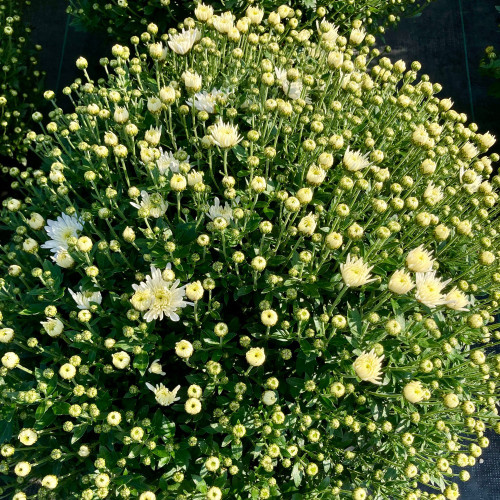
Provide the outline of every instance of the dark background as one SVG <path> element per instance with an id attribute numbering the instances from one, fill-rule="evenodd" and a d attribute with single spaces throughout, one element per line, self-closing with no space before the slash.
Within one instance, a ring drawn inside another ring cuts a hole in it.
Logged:
<path id="1" fill-rule="evenodd" d="M 488 96 L 488 89 L 492 82 L 479 73 L 479 62 L 487 45 L 497 45 L 500 51 L 499 21 L 495 6 L 500 0 L 436 0 L 419 17 L 402 20 L 397 29 L 389 30 L 382 41 L 392 47 L 391 59 L 403 58 L 408 64 L 415 59 L 422 63 L 422 72 L 429 74 L 431 81 L 441 83 L 443 87 L 440 97 L 451 97 L 457 111 L 466 113 L 471 121 L 478 123 L 482 133 L 489 131 L 499 137 L 499 143 L 493 148 L 500 153 L 500 99 Z M 102 75 L 98 63 L 100 57 L 109 56 L 111 44 L 102 34 L 81 32 L 72 27 L 65 12 L 67 0 L 34 0 L 28 19 L 33 27 L 33 41 L 42 45 L 44 50 L 40 55 L 40 66 L 46 70 L 46 88 L 57 92 L 81 75 L 74 63 L 78 56 L 85 56 L 89 62 L 89 72 L 93 79 Z M 480 464 L 471 470 L 472 479 L 464 484 L 459 480 L 463 500 L 500 500 L 500 437 L 490 434 L 491 445 L 479 460 Z M 6 178 L 0 179 L 1 192 L 5 190 L 9 182 Z"/>

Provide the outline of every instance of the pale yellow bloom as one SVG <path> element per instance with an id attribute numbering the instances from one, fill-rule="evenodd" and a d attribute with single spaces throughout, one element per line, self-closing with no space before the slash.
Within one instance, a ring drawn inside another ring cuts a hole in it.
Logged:
<path id="1" fill-rule="evenodd" d="M 441 279 L 436 277 L 436 271 L 423 273 L 416 273 L 416 292 L 415 296 L 418 301 L 430 308 L 434 308 L 440 305 L 447 304 L 448 301 L 445 295 L 442 294 L 442 291 L 451 280 L 441 281 Z"/>
<path id="2" fill-rule="evenodd" d="M 353 257 L 349 254 L 347 257 L 346 263 L 340 265 L 341 274 L 344 282 L 348 287 L 359 287 L 371 282 L 375 281 L 375 278 L 370 278 L 370 272 L 373 267 L 365 263 L 361 257 Z"/>
<path id="3" fill-rule="evenodd" d="M 370 382 L 379 385 L 381 384 L 382 370 L 382 362 L 385 355 L 379 356 L 376 355 L 373 349 L 369 352 L 364 352 L 353 362 L 353 367 L 357 375 L 361 380 Z"/>
<path id="4" fill-rule="evenodd" d="M 405 399 L 412 403 L 416 403 L 421 402 L 424 398 L 425 394 L 424 393 L 424 389 L 420 381 L 411 381 L 404 386 L 403 393 Z"/>
<path id="5" fill-rule="evenodd" d="M 410 251 L 406 258 L 406 265 L 408 269 L 414 272 L 425 273 L 431 271 L 433 267 L 434 261 L 432 257 L 432 251 L 428 251 L 424 249 L 423 245 L 420 246 Z"/>
<path id="6" fill-rule="evenodd" d="M 252 366 L 260 366 L 264 363 L 266 358 L 264 349 L 262 348 L 251 348 L 246 354 L 246 359 L 248 363 Z"/>
<path id="7" fill-rule="evenodd" d="M 412 290 L 415 286 L 411 277 L 410 274 L 403 270 L 399 270 L 394 272 L 389 281 L 388 285 L 388 289 L 392 292 L 398 294 L 405 294 Z"/>

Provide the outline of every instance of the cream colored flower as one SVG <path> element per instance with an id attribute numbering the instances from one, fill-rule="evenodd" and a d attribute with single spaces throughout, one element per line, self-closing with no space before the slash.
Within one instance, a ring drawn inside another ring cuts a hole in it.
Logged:
<path id="1" fill-rule="evenodd" d="M 393 273 L 389 281 L 388 285 L 388 289 L 392 292 L 398 294 L 406 294 L 413 289 L 415 285 L 409 273 L 403 270 L 398 270 Z"/>
<path id="2" fill-rule="evenodd" d="M 435 186 L 431 181 L 424 192 L 423 197 L 426 203 L 430 206 L 434 206 L 441 201 L 445 197 L 440 186 Z"/>
<path id="3" fill-rule="evenodd" d="M 220 118 L 218 123 L 212 127 L 211 136 L 214 143 L 218 146 L 224 149 L 232 148 L 237 145 L 243 138 L 239 135 L 237 126 L 229 124 L 224 123 Z"/>
<path id="4" fill-rule="evenodd" d="M 160 383 L 155 387 L 148 383 L 146 383 L 147 388 L 151 390 L 155 394 L 155 398 L 158 403 L 163 406 L 168 406 L 175 402 L 181 399 L 175 396 L 180 388 L 180 385 L 176 386 L 172 391 L 168 390 L 164 385 Z"/>
<path id="5" fill-rule="evenodd" d="M 180 340 L 182 341 L 177 342 L 175 347 L 175 351 L 178 356 L 185 359 L 189 358 L 193 353 L 194 351 L 193 346 L 189 341 L 185 340 Z"/>
<path id="6" fill-rule="evenodd" d="M 185 403 L 185 410 L 188 414 L 193 415 L 200 413 L 202 406 L 201 402 L 196 398 L 189 398 Z"/>
<path id="7" fill-rule="evenodd" d="M 167 209 L 167 205 L 164 199 L 159 193 L 155 193 L 151 195 L 146 191 L 144 189 L 141 193 L 141 199 L 140 203 L 130 202 L 131 206 L 138 209 L 147 210 L 147 214 L 155 218 L 159 218 L 165 215 Z"/>
<path id="8" fill-rule="evenodd" d="M 24 477 L 28 475 L 30 473 L 31 469 L 31 465 L 30 463 L 25 461 L 20 461 L 22 462 L 17 463 L 14 469 L 15 474 L 19 477 Z"/>
<path id="9" fill-rule="evenodd" d="M 42 482 L 42 486 L 46 488 L 51 490 L 56 488 L 58 484 L 58 478 L 54 475 L 47 475 L 43 477 Z"/>
<path id="10" fill-rule="evenodd" d="M 420 246 L 410 251 L 406 258 L 406 265 L 408 269 L 414 272 L 423 273 L 429 272 L 433 269 L 434 260 L 432 257 L 432 251 L 428 251 L 424 249 L 423 245 Z"/>
<path id="11" fill-rule="evenodd" d="M 376 280 L 376 278 L 370 278 L 370 272 L 373 266 L 369 267 L 363 260 L 361 257 L 352 257 L 349 253 L 346 260 L 346 263 L 340 264 L 341 275 L 346 286 L 351 287 L 359 287 Z"/>
<path id="12" fill-rule="evenodd" d="M 63 331 L 64 327 L 63 323 L 57 318 L 47 318 L 47 321 L 40 322 L 47 334 L 52 337 L 56 337 L 60 335 Z"/>
<path id="13" fill-rule="evenodd" d="M 112 362 L 115 367 L 119 369 L 123 369 L 130 365 L 130 356 L 127 352 L 123 351 L 119 351 L 121 352 L 114 353 L 112 356 Z"/>
<path id="14" fill-rule="evenodd" d="M 468 307 L 470 303 L 468 297 L 461 291 L 454 287 L 446 296 L 447 301 L 446 306 L 451 309 L 458 311 L 469 311 Z"/>
<path id="15" fill-rule="evenodd" d="M 264 326 L 270 327 L 276 325 L 276 324 L 278 320 L 278 316 L 276 312 L 273 310 L 270 309 L 262 311 L 261 316 L 261 322 L 262 322 Z"/>
<path id="16" fill-rule="evenodd" d="M 223 13 L 219 16 L 214 16 L 212 19 L 212 23 L 215 29 L 221 33 L 228 33 L 234 26 L 234 17 L 232 13 L 228 11 Z"/>
<path id="17" fill-rule="evenodd" d="M 424 399 L 425 394 L 424 393 L 424 389 L 420 381 L 411 381 L 404 386 L 403 393 L 404 397 L 410 402 L 414 404 L 420 402 Z"/>
<path id="18" fill-rule="evenodd" d="M 11 328 L 1 328 L 0 331 L 0 343 L 7 343 L 11 341 L 14 336 L 14 330 Z"/>
<path id="19" fill-rule="evenodd" d="M 312 236 L 316 230 L 317 224 L 316 220 L 311 211 L 307 216 L 303 217 L 300 221 L 297 228 L 300 233 L 306 236 Z"/>
<path id="20" fill-rule="evenodd" d="M 151 364 L 148 370 L 151 373 L 165 376 L 166 374 L 163 370 L 162 366 L 159 362 L 159 359 L 155 359 Z"/>
<path id="21" fill-rule="evenodd" d="M 61 267 L 67 269 L 71 268 L 74 264 L 75 262 L 67 250 L 63 249 L 59 249 L 55 255 L 51 256 L 51 260 Z"/>
<path id="22" fill-rule="evenodd" d="M 382 370 L 382 362 L 385 355 L 379 356 L 376 355 L 374 349 L 369 352 L 364 352 L 353 362 L 353 367 L 357 375 L 361 380 L 370 382 L 379 385 L 381 384 Z"/>
<path id="23" fill-rule="evenodd" d="M 192 283 L 191 283 L 186 286 L 186 294 L 187 298 L 195 302 L 200 300 L 203 297 L 204 291 L 202 284 L 200 281 L 196 281 Z"/>
<path id="24" fill-rule="evenodd" d="M 271 405 L 275 404 L 277 400 L 277 396 L 275 391 L 269 390 L 268 390 L 263 393 L 262 398 L 263 403 L 270 406 Z"/>
<path id="25" fill-rule="evenodd" d="M 416 292 L 415 296 L 418 301 L 430 308 L 434 308 L 440 305 L 447 304 L 448 301 L 446 296 L 442 294 L 442 291 L 451 280 L 441 281 L 441 279 L 436 277 L 436 271 L 424 273 L 416 273 Z"/>
<path id="26" fill-rule="evenodd" d="M 288 79 L 286 70 L 279 68 L 275 68 L 275 73 L 278 80 L 283 91 L 290 99 L 295 100 L 299 99 L 302 95 L 303 89 L 303 83 L 299 80 L 291 82 Z"/>
<path id="27" fill-rule="evenodd" d="M 364 155 L 359 151 L 351 151 L 348 146 L 343 158 L 343 163 L 346 169 L 351 172 L 362 170 L 370 165 L 369 157 L 368 153 Z"/>
<path id="28" fill-rule="evenodd" d="M 69 379 L 67 380 L 74 378 L 76 374 L 76 369 L 73 365 L 69 363 L 65 363 L 60 367 L 59 371 L 59 375 L 64 379 Z"/>
<path id="29" fill-rule="evenodd" d="M 253 24 L 258 25 L 262 22 L 264 15 L 264 11 L 258 7 L 256 6 L 249 6 L 246 10 L 246 16 L 251 20 L 249 21 Z"/>
<path id="30" fill-rule="evenodd" d="M 18 436 L 19 441 L 26 446 L 30 446 L 34 444 L 38 439 L 38 433 L 33 429 L 29 428 L 25 428 L 20 431 L 20 432 Z"/>
<path id="31" fill-rule="evenodd" d="M 78 308 L 82 310 L 86 310 L 90 309 L 93 303 L 97 304 L 101 304 L 102 300 L 102 296 L 100 292 L 84 291 L 80 287 L 80 292 L 74 292 L 70 289 L 68 289 Z"/>
<path id="32" fill-rule="evenodd" d="M 306 179 L 308 183 L 313 186 L 318 186 L 325 180 L 326 176 L 326 171 L 321 167 L 317 165 L 312 165 L 307 172 Z"/>
<path id="33" fill-rule="evenodd" d="M 169 39 L 168 44 L 171 50 L 180 55 L 184 55 L 190 51 L 196 42 L 200 39 L 201 35 L 200 31 L 197 29 L 182 29 L 181 32 L 174 35 L 169 35 Z"/>
<path id="34" fill-rule="evenodd" d="M 2 365 L 8 369 L 14 369 L 19 364 L 20 360 L 17 354 L 13 352 L 8 352 L 3 355 L 1 359 Z"/>
<path id="35" fill-rule="evenodd" d="M 248 363 L 252 366 L 260 366 L 264 363 L 266 358 L 264 349 L 263 348 L 259 348 L 255 347 L 257 348 L 252 348 L 247 351 L 246 355 L 246 359 Z"/>
<path id="36" fill-rule="evenodd" d="M 214 14 L 214 10 L 212 6 L 210 5 L 206 5 L 202 3 L 199 3 L 194 10 L 195 16 L 199 21 L 204 22 L 205 22 L 212 18 Z"/>

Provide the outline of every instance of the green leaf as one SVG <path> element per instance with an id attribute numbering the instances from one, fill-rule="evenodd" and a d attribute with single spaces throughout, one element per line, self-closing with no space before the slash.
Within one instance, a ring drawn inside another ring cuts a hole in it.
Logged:
<path id="1" fill-rule="evenodd" d="M 178 223 L 174 231 L 174 235 L 178 246 L 183 246 L 187 245 L 195 240 L 197 236 L 196 229 L 196 222 L 190 222 L 188 223 Z"/>
<path id="2" fill-rule="evenodd" d="M 293 480 L 296 487 L 299 487 L 302 481 L 303 477 L 303 473 L 299 469 L 299 465 L 300 464 L 296 463 L 293 468 L 292 471 L 291 476 Z"/>
<path id="3" fill-rule="evenodd" d="M 149 355 L 145 352 L 141 352 L 141 353 L 135 356 L 134 359 L 133 363 L 133 367 L 139 370 L 142 376 L 143 375 L 144 375 L 149 365 Z"/>
<path id="4" fill-rule="evenodd" d="M 85 433 L 88 426 L 87 423 L 76 428 L 71 439 L 71 444 L 73 444 L 79 440 Z"/>
<path id="5" fill-rule="evenodd" d="M 12 434 L 13 430 L 13 426 L 12 422 L 7 422 L 4 420 L 0 422 L 0 443 L 4 443 L 10 441 Z"/>

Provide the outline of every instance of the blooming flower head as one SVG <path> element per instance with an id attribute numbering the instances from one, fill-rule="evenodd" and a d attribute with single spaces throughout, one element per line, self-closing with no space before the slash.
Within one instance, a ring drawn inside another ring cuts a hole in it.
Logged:
<path id="1" fill-rule="evenodd" d="M 259 348 L 255 347 L 257 348 L 252 348 L 247 351 L 246 355 L 246 359 L 248 363 L 252 366 L 260 366 L 264 363 L 266 358 L 265 353 L 263 348 Z"/>
<path id="2" fill-rule="evenodd" d="M 431 181 L 424 192 L 423 197 L 425 201 L 428 205 L 433 206 L 440 202 L 444 197 L 444 195 L 440 186 L 435 186 Z"/>
<path id="3" fill-rule="evenodd" d="M 163 370 L 162 366 L 159 362 L 159 359 L 155 359 L 151 364 L 148 370 L 151 373 L 161 375 L 166 375 L 166 374 Z"/>
<path id="4" fill-rule="evenodd" d="M 368 266 L 361 257 L 352 257 L 349 253 L 346 260 L 346 263 L 340 264 L 341 275 L 345 284 L 349 287 L 359 287 L 376 280 L 376 278 L 370 278 L 370 272 L 373 266 Z"/>
<path id="5" fill-rule="evenodd" d="M 201 89 L 202 85 L 202 77 L 198 73 L 185 70 L 181 76 L 185 85 L 187 90 L 193 92 L 197 92 Z"/>
<path id="6" fill-rule="evenodd" d="M 162 320 L 164 316 L 173 321 L 179 321 L 180 318 L 176 311 L 189 305 L 193 305 L 193 303 L 184 300 L 185 292 L 185 286 L 179 287 L 179 279 L 173 282 L 165 280 L 162 276 L 162 272 L 151 265 L 151 273 L 142 283 L 132 285 L 135 292 L 131 300 L 132 305 L 142 311 L 147 311 L 143 318 L 148 322 L 158 319 Z M 146 301 L 142 309 L 135 306 L 140 301 L 136 300 L 139 295 L 144 295 Z"/>
<path id="7" fill-rule="evenodd" d="M 194 94 L 194 105 L 196 110 L 201 111 L 205 111 L 208 113 L 213 113 L 216 111 L 217 97 L 225 94 L 221 91 L 213 88 L 211 92 L 204 91 Z M 193 100 L 186 100 L 186 102 L 189 106 L 193 106 Z"/>
<path id="8" fill-rule="evenodd" d="M 363 169 L 369 166 L 370 162 L 368 158 L 368 154 L 363 154 L 358 151 L 351 151 L 348 146 L 343 158 L 343 163 L 346 169 L 351 172 L 355 172 Z"/>
<path id="9" fill-rule="evenodd" d="M 112 362 L 115 367 L 119 369 L 123 369 L 130 365 L 130 356 L 127 352 L 123 351 L 119 351 L 121 352 L 114 353 L 112 356 Z"/>
<path id="10" fill-rule="evenodd" d="M 44 321 L 40 322 L 47 334 L 52 337 L 56 337 L 60 335 L 62 333 L 64 326 L 62 322 L 57 318 L 47 318 L 47 321 Z"/>
<path id="11" fill-rule="evenodd" d="M 461 291 L 454 287 L 446 296 L 447 301 L 446 306 L 451 309 L 458 311 L 468 311 L 469 300 L 467 296 Z"/>
<path id="12" fill-rule="evenodd" d="M 214 143 L 218 146 L 224 149 L 232 148 L 238 144 L 243 138 L 239 135 L 237 126 L 229 124 L 227 124 L 220 119 L 218 123 L 212 127 L 211 136 Z"/>
<path id="13" fill-rule="evenodd" d="M 302 94 L 303 87 L 303 83 L 299 80 L 291 82 L 288 81 L 286 70 L 279 68 L 275 68 L 275 73 L 278 80 L 281 86 L 283 91 L 290 99 L 295 100 L 300 98 Z"/>
<path id="14" fill-rule="evenodd" d="M 163 406 L 168 406 L 180 399 L 179 397 L 176 397 L 177 393 L 180 388 L 180 385 L 176 386 L 172 391 L 169 390 L 161 383 L 155 386 L 151 385 L 150 383 L 146 383 L 147 388 L 151 390 L 155 394 L 155 398 L 158 403 Z"/>
<path id="15" fill-rule="evenodd" d="M 234 26 L 234 17 L 231 12 L 227 11 L 218 16 L 214 16 L 212 19 L 212 22 L 215 29 L 221 33 L 228 33 Z"/>
<path id="16" fill-rule="evenodd" d="M 364 352 L 353 362 L 353 367 L 357 375 L 361 380 L 370 382 L 379 385 L 381 384 L 382 368 L 382 362 L 384 358 L 384 355 L 380 356 L 376 355 L 373 348 L 370 352 Z"/>
<path id="17" fill-rule="evenodd" d="M 388 285 L 388 289 L 392 292 L 398 294 L 405 294 L 412 290 L 415 286 L 412 279 L 410 274 L 403 270 L 399 270 L 394 272 L 389 281 Z"/>
<path id="18" fill-rule="evenodd" d="M 442 294 L 442 291 L 451 280 L 441 281 L 441 279 L 436 277 L 436 271 L 424 273 L 416 273 L 416 292 L 415 296 L 418 301 L 430 308 L 434 308 L 440 305 L 447 304 L 448 300 L 446 296 Z"/>
<path id="19" fill-rule="evenodd" d="M 212 6 L 210 5 L 206 5 L 202 3 L 198 3 L 194 11 L 195 17 L 200 21 L 205 22 L 212 18 L 214 14 L 214 10 Z"/>
<path id="20" fill-rule="evenodd" d="M 424 399 L 425 395 L 424 389 L 420 381 L 411 381 L 404 386 L 403 393 L 405 399 L 412 403 L 416 403 L 420 402 Z"/>
<path id="21" fill-rule="evenodd" d="M 200 39 L 201 34 L 198 29 L 182 29 L 181 32 L 174 35 L 169 35 L 169 39 L 168 44 L 171 50 L 180 55 L 184 55 L 189 52 L 194 45 L 196 41 Z"/>
<path id="22" fill-rule="evenodd" d="M 74 260 L 66 249 L 61 248 L 54 254 L 56 255 L 51 256 L 51 260 L 61 267 L 66 269 L 70 268 L 74 265 L 75 261 Z"/>
<path id="23" fill-rule="evenodd" d="M 231 206 L 226 202 L 224 206 L 221 205 L 218 197 L 214 197 L 214 203 L 209 209 L 207 213 L 208 217 L 212 220 L 216 219 L 218 217 L 224 217 L 229 223 L 233 218 L 233 212 Z"/>
<path id="24" fill-rule="evenodd" d="M 61 249 L 68 250 L 68 240 L 73 237 L 78 237 L 78 232 L 83 229 L 83 225 L 81 219 L 75 216 L 70 216 L 63 214 L 55 220 L 47 220 L 47 225 L 45 226 L 45 230 L 50 239 L 41 245 L 41 248 L 49 249 L 52 253 L 57 254 Z"/>
<path id="25" fill-rule="evenodd" d="M 14 336 L 14 330 L 11 328 L 1 328 L 0 331 L 0 343 L 7 343 L 11 341 Z"/>
<path id="26" fill-rule="evenodd" d="M 200 413 L 202 406 L 201 402 L 196 398 L 188 398 L 185 404 L 185 410 L 188 414 L 193 415 Z"/>
<path id="27" fill-rule="evenodd" d="M 316 229 L 317 225 L 316 220 L 314 216 L 311 211 L 307 216 L 304 216 L 300 221 L 297 228 L 300 233 L 306 236 L 312 236 Z"/>
<path id="28" fill-rule="evenodd" d="M 141 193 L 141 200 L 139 204 L 133 202 L 129 203 L 135 208 L 140 209 L 147 210 L 149 215 L 155 218 L 162 217 L 165 213 L 167 209 L 167 205 L 162 197 L 159 193 L 155 193 L 152 195 L 143 190 Z"/>
<path id="29" fill-rule="evenodd" d="M 20 431 L 20 432 L 18 436 L 19 441 L 26 446 L 30 446 L 34 444 L 38 439 L 38 433 L 33 429 L 29 428 L 25 428 Z"/>
<path id="30" fill-rule="evenodd" d="M 185 340 L 180 340 L 182 341 L 177 342 L 175 347 L 175 351 L 178 356 L 182 358 L 187 359 L 192 355 L 194 350 L 192 345 L 189 341 Z"/>
<path id="31" fill-rule="evenodd" d="M 420 246 L 410 251 L 406 258 L 406 265 L 409 270 L 419 273 L 425 273 L 431 271 L 433 267 L 434 261 L 432 257 L 432 251 L 428 251 L 424 249 L 423 245 Z"/>
<path id="32" fill-rule="evenodd" d="M 78 308 L 82 310 L 89 309 L 91 308 L 92 303 L 101 304 L 102 300 L 101 292 L 83 291 L 80 286 L 80 292 L 74 292 L 70 289 L 68 289 Z"/>

